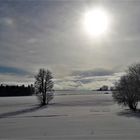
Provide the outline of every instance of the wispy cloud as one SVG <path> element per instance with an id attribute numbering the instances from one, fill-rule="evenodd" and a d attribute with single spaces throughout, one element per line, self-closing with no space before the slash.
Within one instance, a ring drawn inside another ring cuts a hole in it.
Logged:
<path id="1" fill-rule="evenodd" d="M 28 75 L 20 75 L 9 73 L 5 73 L 7 74 L 3 73 L 5 74 L 0 73 L 0 84 L 5 84 L 16 85 L 20 85 L 25 84 L 23 85 L 33 84 L 34 80 L 34 76 Z"/>
<path id="2" fill-rule="evenodd" d="M 9 17 L 2 17 L 4 18 L 0 18 L 0 24 L 1 26 L 12 27 L 14 26 L 14 19 L 13 19 Z"/>
<path id="3" fill-rule="evenodd" d="M 64 79 L 55 79 L 54 81 L 56 90 L 57 89 L 77 89 L 81 90 L 84 89 L 88 90 L 97 89 L 101 87 L 103 85 L 113 86 L 116 81 L 125 73 L 123 72 L 114 72 L 110 70 L 101 69 L 99 70 L 103 72 L 101 73 L 96 73 L 97 68 L 94 72 L 94 70 L 81 71 L 78 71 L 78 74 L 76 70 L 76 73 L 74 72 L 68 76 L 63 78 Z M 90 71 L 90 75 L 89 72 L 89 71 Z"/>
<path id="4" fill-rule="evenodd" d="M 97 68 L 93 70 L 81 71 L 75 71 L 71 74 L 75 76 L 85 77 L 98 76 L 104 76 L 113 74 L 115 72 L 112 70 L 108 70 L 99 68 L 98 70 Z"/>

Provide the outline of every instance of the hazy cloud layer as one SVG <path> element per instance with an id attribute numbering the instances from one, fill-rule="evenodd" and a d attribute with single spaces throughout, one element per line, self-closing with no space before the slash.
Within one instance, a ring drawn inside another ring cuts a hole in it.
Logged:
<path id="1" fill-rule="evenodd" d="M 140 2 L 136 0 L 130 1 L 116 1 L 112 0 L 94 1 L 64 1 L 32 0 L 34 1 L 27 0 L 19 1 L 15 0 L 11 1 L 7 0 L 2 0 L 0 6 L 0 70 L 0 76 L 1 74 L 0 82 L 9 82 L 9 79 L 19 83 L 18 76 L 23 81 L 33 81 L 33 78 L 31 79 L 22 74 L 22 72 L 27 72 L 27 75 L 34 75 L 38 69 L 43 67 L 51 70 L 54 74 L 56 81 L 56 88 L 89 88 L 101 86 L 103 84 L 111 85 L 114 80 L 117 79 L 121 72 L 125 70 L 127 66 L 135 62 L 140 62 L 140 46 L 139 48 L 140 40 Z M 110 31 L 106 36 L 97 39 L 89 37 L 85 32 L 82 25 L 83 15 L 86 10 L 98 6 L 102 6 L 110 15 L 112 22 L 110 27 Z M 3 67 L 7 68 L 7 74 L 2 72 Z M 21 76 L 19 72 L 15 72 L 21 69 Z M 14 71 L 14 77 L 11 73 Z"/>

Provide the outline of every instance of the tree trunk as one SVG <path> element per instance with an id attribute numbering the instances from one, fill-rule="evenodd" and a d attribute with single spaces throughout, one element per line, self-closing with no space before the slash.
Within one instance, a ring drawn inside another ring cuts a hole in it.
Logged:
<path id="1" fill-rule="evenodd" d="M 128 103 L 130 104 L 128 105 L 130 109 L 131 110 L 135 112 L 137 107 L 137 104 L 133 103 L 135 104 L 132 103 Z"/>
<path id="2" fill-rule="evenodd" d="M 46 105 L 46 93 L 43 93 L 42 105 Z"/>

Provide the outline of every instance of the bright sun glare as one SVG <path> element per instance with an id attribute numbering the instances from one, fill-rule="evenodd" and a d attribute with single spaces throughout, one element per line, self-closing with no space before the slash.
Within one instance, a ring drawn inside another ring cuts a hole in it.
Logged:
<path id="1" fill-rule="evenodd" d="M 108 14 L 103 9 L 99 8 L 95 8 L 95 9 L 90 10 L 86 12 L 85 11 L 84 18 L 84 27 L 87 33 L 92 36 L 100 36 L 107 33 L 109 26 L 110 23 Z"/>

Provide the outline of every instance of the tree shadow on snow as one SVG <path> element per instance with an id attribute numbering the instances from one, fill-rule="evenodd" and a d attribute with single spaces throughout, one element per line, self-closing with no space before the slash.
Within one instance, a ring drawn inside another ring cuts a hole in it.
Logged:
<path id="1" fill-rule="evenodd" d="M 139 109 L 136 111 L 135 112 L 130 110 L 131 109 L 126 109 L 122 111 L 117 113 L 117 115 L 122 116 L 128 117 L 132 117 L 139 118 L 140 120 L 140 109 Z"/>
<path id="2" fill-rule="evenodd" d="M 0 119 L 5 118 L 11 117 L 14 116 L 28 113 L 33 112 L 38 110 L 43 109 L 47 107 L 47 105 L 43 106 L 36 105 L 36 106 L 24 109 L 10 112 L 0 114 Z"/>
<path id="3" fill-rule="evenodd" d="M 109 100 L 105 101 L 107 100 L 101 102 L 97 102 L 99 101 L 95 102 L 92 100 L 87 100 L 81 101 L 75 100 L 77 101 L 67 101 L 69 102 L 64 101 L 59 103 L 59 102 L 52 103 L 51 105 L 57 107 L 76 107 L 81 106 L 79 107 L 86 106 L 108 106 L 113 104 L 113 102 L 111 101 L 107 101 Z"/>

